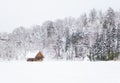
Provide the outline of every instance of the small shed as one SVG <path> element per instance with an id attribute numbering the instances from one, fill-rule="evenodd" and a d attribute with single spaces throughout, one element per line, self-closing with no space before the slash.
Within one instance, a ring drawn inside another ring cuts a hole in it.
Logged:
<path id="1" fill-rule="evenodd" d="M 43 61 L 44 56 L 43 56 L 42 52 L 38 51 L 31 51 L 33 52 L 28 52 L 26 56 L 28 62 L 29 61 Z"/>

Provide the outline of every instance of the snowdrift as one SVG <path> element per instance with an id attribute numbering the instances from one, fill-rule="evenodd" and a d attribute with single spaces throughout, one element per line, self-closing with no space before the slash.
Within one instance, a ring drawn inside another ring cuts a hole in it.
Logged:
<path id="1" fill-rule="evenodd" d="M 0 65 L 0 82 L 3 83 L 120 83 L 120 63 L 118 62 L 88 62 L 66 61 L 50 61 L 36 62 L 32 62 L 16 61 L 13 61 L 9 62 L 1 62 Z"/>

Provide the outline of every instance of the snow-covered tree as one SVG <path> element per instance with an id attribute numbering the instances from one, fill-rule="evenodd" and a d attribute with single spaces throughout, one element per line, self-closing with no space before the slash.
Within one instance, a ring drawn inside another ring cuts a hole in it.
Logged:
<path id="1" fill-rule="evenodd" d="M 28 51 L 41 50 L 45 50 L 49 53 L 47 54 L 52 57 L 57 59 L 78 60 L 82 60 L 86 57 L 89 57 L 89 59 L 94 61 L 99 60 L 118 60 L 120 57 L 120 13 L 119 11 L 115 11 L 111 8 L 109 8 L 106 12 L 98 11 L 94 9 L 91 10 L 89 14 L 83 13 L 80 17 L 76 18 L 70 17 L 63 19 L 59 19 L 55 21 L 48 21 L 44 22 L 41 26 L 39 25 L 35 25 L 30 28 L 20 27 L 16 28 L 13 32 L 8 34 L 6 33 L 0 33 L 0 59 L 5 59 L 9 60 L 14 59 L 21 59 L 21 58 L 25 59 L 26 53 Z"/>

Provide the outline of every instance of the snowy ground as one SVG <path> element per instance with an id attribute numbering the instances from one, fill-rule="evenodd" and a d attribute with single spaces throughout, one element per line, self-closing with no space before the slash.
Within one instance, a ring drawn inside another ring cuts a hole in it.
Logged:
<path id="1" fill-rule="evenodd" d="M 120 63 L 118 62 L 83 62 L 85 61 L 81 62 L 73 61 L 75 62 L 63 61 L 54 61 L 32 62 L 16 61 L 13 61 L 9 62 L 0 62 L 0 83 L 120 83 Z"/>

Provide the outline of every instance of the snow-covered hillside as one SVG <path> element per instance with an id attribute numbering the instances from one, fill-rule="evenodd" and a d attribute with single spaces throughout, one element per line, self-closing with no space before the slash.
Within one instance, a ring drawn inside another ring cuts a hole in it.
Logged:
<path id="1" fill-rule="evenodd" d="M 76 62 L 78 61 L 74 62 L 65 61 L 67 62 L 61 61 L 50 61 L 36 62 L 32 62 L 16 61 L 13 61 L 9 62 L 1 62 L 0 65 L 0 83 L 120 83 L 120 63 L 118 62 Z"/>
<path id="2" fill-rule="evenodd" d="M 105 12 L 95 10 L 97 9 L 93 9 L 88 13 L 86 13 L 79 16 L 81 17 L 76 18 L 72 17 L 68 17 L 64 19 L 60 19 L 53 21 L 46 21 L 41 25 L 35 25 L 30 28 L 27 28 L 23 26 L 17 27 L 19 28 L 14 29 L 12 33 L 0 33 L 0 60 L 19 60 L 24 59 L 33 52 L 32 55 L 33 58 L 36 54 L 34 51 L 41 51 L 44 56 L 48 59 L 52 59 L 73 60 L 80 60 L 80 61 L 85 59 L 85 57 L 89 58 L 90 61 L 103 61 L 120 60 L 120 12 L 111 8 L 107 8 L 109 9 Z"/>

